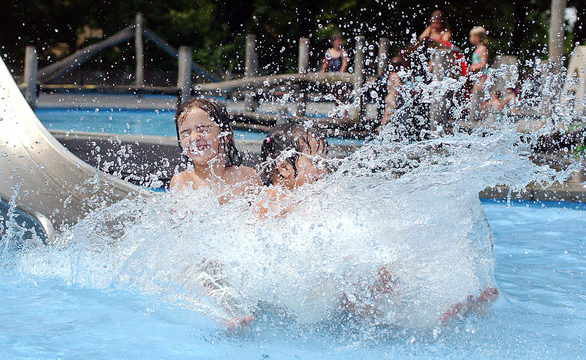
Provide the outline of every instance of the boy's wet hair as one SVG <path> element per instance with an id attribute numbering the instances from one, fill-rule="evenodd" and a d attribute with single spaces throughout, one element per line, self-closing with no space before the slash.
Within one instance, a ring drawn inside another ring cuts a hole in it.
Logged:
<path id="1" fill-rule="evenodd" d="M 295 177 L 297 177 L 297 171 L 296 162 L 302 152 L 311 147 L 310 141 L 313 139 L 317 141 L 317 151 L 324 149 L 327 151 L 327 139 L 314 128 L 305 128 L 303 125 L 292 123 L 278 125 L 272 129 L 262 143 L 261 152 L 262 165 L 260 174 L 263 184 L 267 186 L 273 184 L 273 179 L 278 173 L 276 159 L 284 152 L 292 150 L 294 151 L 284 159 L 292 165 Z"/>
<path id="2" fill-rule="evenodd" d="M 177 108 L 174 118 L 179 145 L 181 148 L 181 140 L 179 132 L 179 127 L 184 120 L 190 109 L 199 108 L 208 114 L 211 120 L 219 126 L 221 135 L 223 133 L 228 135 L 221 137 L 221 143 L 224 147 L 225 161 L 226 167 L 235 166 L 240 166 L 242 163 L 242 158 L 235 145 L 233 133 L 230 123 L 231 120 L 225 106 L 219 102 L 211 99 L 199 98 L 195 99 L 191 99 L 186 101 Z"/>

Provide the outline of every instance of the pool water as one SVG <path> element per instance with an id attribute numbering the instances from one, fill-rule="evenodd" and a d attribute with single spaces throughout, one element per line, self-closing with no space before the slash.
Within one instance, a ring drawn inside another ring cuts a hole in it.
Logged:
<path id="1" fill-rule="evenodd" d="M 234 332 L 228 332 L 196 312 L 187 310 L 133 290 L 115 289 L 99 290 L 71 285 L 50 276 L 33 276 L 5 263 L 0 274 L 0 359 L 27 358 L 89 358 L 96 359 L 129 358 L 162 359 L 225 358 L 270 359 L 442 358 L 482 359 L 507 358 L 542 359 L 578 359 L 586 357 L 584 338 L 586 331 L 586 258 L 584 253 L 586 240 L 586 208 L 585 204 L 512 202 L 483 201 L 485 212 L 494 233 L 494 248 L 496 260 L 495 277 L 500 290 L 500 298 L 486 316 L 472 316 L 446 327 L 420 333 L 386 327 L 368 326 L 341 319 L 313 325 L 300 325 L 270 310 L 264 311 L 250 327 Z"/>
<path id="2" fill-rule="evenodd" d="M 36 108 L 35 113 L 44 126 L 49 130 L 92 132 L 112 134 L 119 134 L 164 136 L 177 137 L 175 126 L 173 121 L 174 111 L 168 110 L 145 110 L 123 109 L 110 109 L 100 108 L 90 109 L 82 108 L 78 109 L 44 108 Z M 263 141 L 266 133 L 257 131 L 234 130 L 235 139 L 258 141 Z M 362 145 L 365 141 L 356 139 L 346 139 L 329 137 L 328 142 L 332 145 Z"/>

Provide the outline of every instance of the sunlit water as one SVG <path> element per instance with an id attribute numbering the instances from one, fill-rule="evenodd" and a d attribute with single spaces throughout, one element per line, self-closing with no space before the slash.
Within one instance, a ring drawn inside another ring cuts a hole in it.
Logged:
<path id="1" fill-rule="evenodd" d="M 235 333 L 229 333 L 201 314 L 163 300 L 164 295 L 151 295 L 112 284 L 104 287 L 71 281 L 50 273 L 31 274 L 30 269 L 3 268 L 2 275 L 0 317 L 0 357 L 5 358 L 159 358 L 163 359 L 202 358 L 312 358 L 496 358 L 559 359 L 582 358 L 586 355 L 583 336 L 586 331 L 585 273 L 586 209 L 567 202 L 561 207 L 545 204 L 514 203 L 508 208 L 505 203 L 485 201 L 483 206 L 494 235 L 496 268 L 495 277 L 502 294 L 488 315 L 469 317 L 437 332 L 417 333 L 403 329 L 335 319 L 315 324 L 301 324 L 272 309 L 263 309 L 258 319 L 250 327 Z"/>
<path id="2" fill-rule="evenodd" d="M 77 108 L 36 108 L 35 112 L 39 119 L 48 130 L 52 130 L 76 132 L 87 132 L 109 134 L 122 134 L 173 137 L 177 136 L 173 118 L 175 112 L 168 110 L 143 110 L 96 108 L 91 109 Z M 243 140 L 262 141 L 266 135 L 266 132 L 234 129 L 235 140 Z M 329 137 L 328 142 L 333 145 L 339 144 L 344 145 L 361 145 L 365 141 L 357 139 L 348 139 Z"/>
<path id="3" fill-rule="evenodd" d="M 403 357 L 424 358 L 583 358 L 584 309 L 584 210 L 524 204 L 481 203 L 477 194 L 488 186 L 505 185 L 518 191 L 532 180 L 546 184 L 565 179 L 582 166 L 576 160 L 560 170 L 534 163 L 531 149 L 539 134 L 553 130 L 553 122 L 533 134 L 517 134 L 515 123 L 504 116 L 495 130 L 489 126 L 473 132 L 458 127 L 469 104 L 461 103 L 450 110 L 457 118 L 455 134 L 428 131 L 415 142 L 401 137 L 401 112 L 410 111 L 409 105 L 396 114 L 382 134 L 345 160 L 329 160 L 330 176 L 297 192 L 282 205 L 290 207 L 286 216 L 259 219 L 257 207 L 265 193 L 238 198 L 223 206 L 209 190 L 161 193 L 143 198 L 129 199 L 94 212 L 61 233 L 52 246 L 41 246 L 33 240 L 23 241 L 15 231 L 3 238 L 1 259 L 2 269 L 2 349 L 7 357 L 178 358 L 208 357 L 289 358 L 359 358 Z M 448 308 L 489 287 L 499 287 L 501 296 L 485 314 L 472 314 L 443 324 L 440 320 Z M 146 121 L 134 133 L 131 122 L 102 120 L 97 127 L 78 129 L 102 132 L 174 135 L 170 121 L 161 134 L 160 123 Z M 446 90 L 463 85 L 453 80 L 431 86 L 421 85 L 423 101 L 431 102 L 435 89 Z M 238 331 L 226 331 L 225 324 L 233 318 L 254 315 L 254 323 Z M 378 273 L 382 266 L 392 275 L 392 289 L 384 292 L 370 291 L 380 285 Z M 340 304 L 345 296 L 369 311 L 350 312 Z M 556 115 L 556 120 L 567 121 L 572 117 Z"/>

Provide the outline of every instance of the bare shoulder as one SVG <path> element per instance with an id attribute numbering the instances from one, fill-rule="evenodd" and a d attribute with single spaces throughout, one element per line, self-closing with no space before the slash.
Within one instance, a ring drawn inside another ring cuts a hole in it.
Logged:
<path id="1" fill-rule="evenodd" d="M 181 190 L 183 187 L 188 186 L 194 189 L 198 188 L 202 185 L 202 181 L 186 170 L 174 175 L 170 182 L 170 188 L 172 189 Z"/>
<path id="2" fill-rule="evenodd" d="M 179 173 L 174 175 L 171 179 L 170 184 L 170 188 L 173 189 L 180 189 L 185 185 L 186 175 L 187 171 L 183 171 Z"/>

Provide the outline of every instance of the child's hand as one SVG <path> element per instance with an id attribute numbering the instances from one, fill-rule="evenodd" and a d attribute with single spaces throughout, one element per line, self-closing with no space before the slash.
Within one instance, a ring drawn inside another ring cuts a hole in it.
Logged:
<path id="1" fill-rule="evenodd" d="M 229 322 L 228 322 L 227 326 L 227 330 L 234 330 L 242 328 L 247 326 L 251 324 L 254 319 L 253 316 L 246 316 L 244 317 L 236 318 Z"/>

